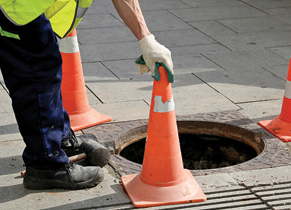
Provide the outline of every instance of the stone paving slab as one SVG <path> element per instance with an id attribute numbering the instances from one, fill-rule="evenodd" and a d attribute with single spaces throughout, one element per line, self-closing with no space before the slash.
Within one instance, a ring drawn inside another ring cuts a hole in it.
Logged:
<path id="1" fill-rule="evenodd" d="M 128 60 L 108 61 L 102 62 L 102 64 L 114 74 L 118 79 L 128 81 L 147 81 L 152 82 L 153 80 L 150 73 L 145 73 L 141 75 L 138 70 L 135 64 L 135 60 L 137 59 L 130 59 Z"/>
<path id="2" fill-rule="evenodd" d="M 262 185 L 267 184 L 286 182 L 290 182 L 291 180 L 291 176 L 289 172 L 290 172 L 291 166 L 284 166 L 286 167 L 281 167 L 264 169 L 249 171 L 244 171 L 229 173 L 229 175 L 239 183 L 243 183 L 246 186 L 258 186 Z"/>
<path id="3" fill-rule="evenodd" d="M 289 64 L 287 65 L 288 64 L 285 64 L 281 65 L 268 67 L 264 67 L 264 65 L 262 65 L 262 68 L 277 76 L 281 79 L 285 81 L 286 81 L 288 69 L 289 68 Z"/>
<path id="4" fill-rule="evenodd" d="M 86 29 L 78 30 L 78 40 L 82 45 L 103 44 L 121 42 L 125 42 L 136 41 L 136 39 L 132 33 L 127 27 L 123 26 L 121 27 L 114 27 L 98 28 Z M 96 36 L 92 36 L 92 34 L 96 34 Z"/>
<path id="5" fill-rule="evenodd" d="M 259 67 L 255 68 L 244 67 L 236 68 L 238 67 L 224 70 L 219 70 L 214 72 L 210 75 L 204 72 L 195 73 L 196 76 L 200 78 L 204 81 L 209 85 L 222 94 L 230 100 L 236 103 L 248 102 L 261 100 L 276 99 L 280 99 L 284 95 L 285 85 L 285 81 L 283 81 L 279 78 Z M 229 87 L 230 88 L 236 91 L 229 91 Z"/>
<path id="6" fill-rule="evenodd" d="M 273 17 L 269 16 L 265 17 L 248 17 L 246 18 L 234 19 L 218 20 L 218 22 L 231 29 L 236 32 L 241 33 L 251 32 L 262 31 L 277 31 L 275 32 L 282 31 L 290 31 L 291 27 L 289 24 L 289 26 Z"/>
<path id="7" fill-rule="evenodd" d="M 93 83 L 99 81 L 117 81 L 119 78 L 109 69 L 100 62 L 93 62 L 91 63 L 84 63 L 82 64 L 83 68 L 83 72 L 85 81 L 86 84 Z"/>
<path id="8" fill-rule="evenodd" d="M 278 116 L 280 113 L 282 105 L 282 99 L 277 99 L 279 100 L 268 100 L 259 102 L 241 103 L 239 105 L 242 109 L 238 111 L 240 112 L 244 115 L 252 120 L 257 123 L 258 122 L 262 120 L 271 120 Z"/>
<path id="9" fill-rule="evenodd" d="M 132 42 L 128 42 L 112 43 L 104 44 L 84 45 L 80 45 L 80 50 L 82 58 L 82 62 L 106 61 L 116 60 L 131 59 L 136 59 L 141 55 L 141 51 L 139 45 L 136 41 Z"/>
<path id="10" fill-rule="evenodd" d="M 124 23 L 110 14 L 108 13 L 104 14 L 96 14 L 88 15 L 90 14 L 85 15 L 81 22 L 80 23 L 77 27 L 77 30 L 84 29 L 100 28 L 115 27 L 120 27 L 124 26 Z"/>
<path id="11" fill-rule="evenodd" d="M 290 32 L 282 32 L 278 33 L 273 31 L 269 32 L 257 32 L 255 33 L 253 32 L 245 34 L 238 33 L 238 34 L 211 35 L 211 37 L 220 43 L 232 50 L 237 50 L 241 51 L 252 50 L 261 49 L 267 47 L 274 47 L 289 46 L 290 44 Z"/>
<path id="12" fill-rule="evenodd" d="M 119 102 L 113 103 L 108 103 L 96 105 L 92 105 L 91 107 L 98 111 L 98 112 L 109 116 L 112 117 L 112 122 L 116 122 L 127 121 L 138 119 L 148 119 L 150 107 L 148 103 L 147 103 L 143 100 L 138 100 L 134 101 Z"/>
<path id="13" fill-rule="evenodd" d="M 160 1 L 152 0 L 148 0 L 144 1 L 139 1 L 142 11 L 150 11 L 157 10 L 155 11 L 166 10 L 178 8 L 189 8 L 189 5 L 188 5 L 182 2 L 184 1 L 170 0 L 158 0 Z"/>
<path id="14" fill-rule="evenodd" d="M 17 125 L 14 113 L 1 113 L 0 118 L 1 119 L 0 124 L 0 133 L 1 139 L 0 137 L 0 142 L 10 140 L 17 140 L 22 139 L 22 138 L 19 132 L 18 125 Z"/>
<path id="15" fill-rule="evenodd" d="M 12 102 L 6 90 L 1 86 L 0 87 L 0 98 L 1 96 L 0 105 L 0 113 L 13 113 L 12 104 Z"/>
<path id="16" fill-rule="evenodd" d="M 226 47 L 218 43 L 210 44 L 203 44 L 191 45 L 191 42 L 190 44 L 186 46 L 170 47 L 169 48 L 171 51 L 173 56 L 172 57 L 174 63 L 174 67 L 176 71 L 176 65 L 177 61 L 174 59 L 179 55 L 194 55 L 202 53 L 207 53 L 224 52 L 228 52 L 231 50 Z"/>
<path id="17" fill-rule="evenodd" d="M 245 5 L 244 3 L 238 0 L 206 0 L 202 1 L 196 0 L 181 0 L 191 6 L 196 8 L 205 7 L 209 7 L 226 6 L 238 6 Z"/>
<path id="18" fill-rule="evenodd" d="M 288 46 L 274 47 L 266 48 L 269 50 L 287 60 L 291 59 L 290 58 L 291 47 L 290 45 Z"/>
<path id="19" fill-rule="evenodd" d="M 99 99 L 105 103 L 112 103 L 130 101 L 144 100 L 148 100 L 151 99 L 152 89 L 152 82 L 148 81 L 132 81 L 128 80 L 106 81 L 102 80 L 102 81 L 95 83 L 88 83 L 87 85 L 90 90 L 94 92 Z M 107 87 L 110 86 L 110 88 Z"/>
<path id="20" fill-rule="evenodd" d="M 225 26 L 218 21 L 214 20 L 204 20 L 202 21 L 193 21 L 187 22 L 192 26 L 205 34 L 210 35 L 208 36 L 215 35 L 234 34 L 237 32 Z"/>
<path id="21" fill-rule="evenodd" d="M 170 48 L 171 47 L 184 46 L 188 46 L 188 44 L 194 45 L 201 44 L 210 44 L 217 43 L 216 41 L 210 38 L 199 31 L 195 29 L 189 29 L 187 30 L 163 31 L 155 32 L 154 34 L 156 38 L 157 41 Z"/>
<path id="22" fill-rule="evenodd" d="M 290 63 L 289 62 L 289 61 L 279 56 L 268 50 L 262 49 L 255 49 L 257 50 L 253 50 L 245 51 L 244 50 L 238 51 L 229 52 L 217 53 L 209 53 L 205 55 L 207 58 L 226 69 L 231 69 L 239 67 L 251 67 L 266 66 L 264 67 L 272 66 L 276 66 L 286 64 Z"/>
<path id="23" fill-rule="evenodd" d="M 268 9 L 264 9 L 265 12 L 271 15 L 279 15 L 290 14 L 290 7 L 283 7 L 281 8 L 276 8 Z"/>
<path id="24" fill-rule="evenodd" d="M 202 54 L 196 54 L 192 55 L 179 55 L 181 56 L 175 55 L 173 56 L 173 60 L 175 71 L 175 75 L 190 73 L 196 74 L 200 73 L 204 73 L 208 75 L 210 75 L 218 71 L 224 71 L 224 69 L 219 65 L 208 58 Z"/>
<path id="25" fill-rule="evenodd" d="M 287 0 L 275 1 L 277 0 L 242 0 L 242 2 L 244 2 L 257 8 L 261 9 L 270 8 L 274 8 L 289 7 L 291 6 L 291 2 Z"/>
<path id="26" fill-rule="evenodd" d="M 242 4 L 238 6 L 228 5 L 221 5 L 213 7 L 190 8 L 188 9 L 171 9 L 170 12 L 171 12 L 185 21 L 189 21 L 210 20 L 217 20 L 224 19 L 237 18 L 252 17 L 263 16 L 267 16 L 267 14 L 250 6 L 243 4 Z"/>
<path id="27" fill-rule="evenodd" d="M 162 11 L 144 11 L 143 14 L 148 26 L 149 29 L 154 35 L 156 31 L 162 31 L 177 30 L 190 29 L 194 29 L 190 25 L 181 20 L 180 19 L 169 12 L 165 10 L 160 10 Z M 156 17 L 158 16 L 159 18 Z"/>

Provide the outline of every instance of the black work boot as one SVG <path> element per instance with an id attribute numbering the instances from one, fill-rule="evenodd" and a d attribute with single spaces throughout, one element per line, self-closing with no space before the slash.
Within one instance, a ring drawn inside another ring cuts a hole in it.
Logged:
<path id="1" fill-rule="evenodd" d="M 68 137 L 61 140 L 61 148 L 66 152 L 67 156 L 71 156 L 76 155 L 82 153 L 79 148 L 80 148 L 81 143 L 85 141 L 96 141 L 97 143 L 97 138 L 95 135 L 91 134 L 87 134 L 76 136 L 74 132 L 71 130 Z"/>
<path id="2" fill-rule="evenodd" d="M 100 167 L 96 166 L 85 167 L 75 164 L 71 162 L 66 163 L 68 164 L 59 164 L 53 167 L 49 165 L 37 166 L 27 166 L 23 181 L 24 187 L 30 189 L 34 190 L 43 189 L 57 188 L 68 189 L 73 189 L 73 190 L 93 187 L 100 183 L 104 178 L 104 172 Z"/>

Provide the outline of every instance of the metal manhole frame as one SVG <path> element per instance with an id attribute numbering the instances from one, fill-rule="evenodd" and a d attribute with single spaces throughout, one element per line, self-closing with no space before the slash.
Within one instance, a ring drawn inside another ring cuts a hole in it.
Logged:
<path id="1" fill-rule="evenodd" d="M 227 167 L 201 170 L 190 170 L 194 176 L 242 171 L 283 166 L 291 165 L 291 154 L 280 140 L 262 128 L 254 122 L 239 112 L 231 110 L 232 111 L 226 111 L 206 113 L 188 115 L 186 116 L 177 116 L 177 122 L 179 128 L 179 122 L 210 122 L 229 125 L 244 129 L 253 133 L 259 137 L 264 141 L 265 146 L 262 152 L 256 157 L 243 163 Z M 135 135 L 139 140 L 142 132 L 146 137 L 146 131 L 148 120 L 133 120 L 135 121 L 130 121 L 107 123 L 88 128 L 83 130 L 84 133 L 92 133 L 96 135 L 98 139 L 98 141 L 108 148 L 113 153 L 111 160 L 114 161 L 116 169 L 121 175 L 141 173 L 141 165 L 128 160 L 115 153 L 117 139 L 126 141 L 129 137 L 133 140 Z"/>

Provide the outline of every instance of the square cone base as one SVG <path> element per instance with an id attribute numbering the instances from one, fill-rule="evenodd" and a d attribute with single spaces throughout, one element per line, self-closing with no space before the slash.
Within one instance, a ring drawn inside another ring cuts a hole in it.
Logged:
<path id="1" fill-rule="evenodd" d="M 90 107 L 90 110 L 86 112 L 79 114 L 71 114 L 69 113 L 70 122 L 72 130 L 75 131 L 77 131 L 86 128 L 103 123 L 111 121 L 112 119 L 111 117 L 100 113 Z"/>
<path id="2" fill-rule="evenodd" d="M 206 201 L 206 197 L 199 186 L 195 179 L 192 175 L 188 170 L 184 169 L 185 175 L 188 178 L 184 182 L 176 185 L 170 186 L 154 186 L 146 184 L 140 180 L 140 174 L 127 175 L 122 177 L 121 180 L 126 191 L 135 207 L 146 207 L 166 205 L 179 204 L 193 202 L 199 202 Z"/>
<path id="3" fill-rule="evenodd" d="M 272 134 L 281 140 L 281 141 L 286 142 L 291 142 L 291 134 L 290 123 L 287 123 L 279 120 L 279 117 L 278 117 L 273 120 L 266 120 L 258 122 L 259 125 Z M 278 129 L 270 129 L 271 126 L 270 125 L 271 122 L 276 125 L 273 127 L 278 127 Z M 278 130 L 278 133 L 275 133 L 276 130 Z M 287 134 L 289 135 L 286 135 Z"/>

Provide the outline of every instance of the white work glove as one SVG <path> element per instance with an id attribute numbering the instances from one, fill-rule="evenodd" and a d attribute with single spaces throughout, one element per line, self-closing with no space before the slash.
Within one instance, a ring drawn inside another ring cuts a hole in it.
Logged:
<path id="1" fill-rule="evenodd" d="M 142 65 L 138 63 L 136 63 L 136 65 L 138 69 L 141 74 L 151 72 L 152 77 L 157 78 L 155 77 L 159 75 L 155 75 L 157 71 L 156 70 L 156 63 L 161 64 L 161 63 L 165 66 L 168 71 L 168 75 L 169 81 L 173 82 L 173 74 L 174 74 L 173 69 L 173 63 L 171 57 L 171 52 L 164 46 L 158 43 L 153 35 L 149 35 L 140 40 L 139 42 L 142 52 L 144 61 L 146 65 Z M 170 77 L 172 77 L 172 81 L 170 81 Z"/>

